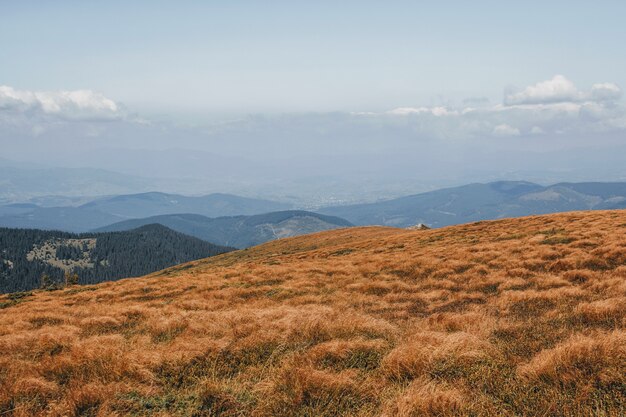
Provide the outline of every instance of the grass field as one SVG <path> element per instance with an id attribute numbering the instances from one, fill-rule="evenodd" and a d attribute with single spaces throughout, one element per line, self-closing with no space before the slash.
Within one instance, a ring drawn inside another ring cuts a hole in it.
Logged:
<path id="1" fill-rule="evenodd" d="M 232 416 L 626 416 L 626 211 L 572 213 L 477 223 L 434 230 L 413 231 L 378 227 L 352 228 L 287 239 L 172 268 L 150 276 L 97 285 L 2 296 L 0 304 L 0 416 L 131 415 Z"/>

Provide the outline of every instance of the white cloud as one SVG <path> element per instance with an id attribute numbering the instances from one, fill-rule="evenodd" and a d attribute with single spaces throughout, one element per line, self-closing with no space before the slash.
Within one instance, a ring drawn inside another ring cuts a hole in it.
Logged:
<path id="1" fill-rule="evenodd" d="M 70 120 L 113 120 L 121 118 L 123 114 L 121 107 L 112 100 L 99 93 L 88 90 L 62 91 L 31 91 L 17 90 L 8 86 L 0 86 L 0 113 L 9 113 L 17 116 L 21 115 L 31 118 L 35 117 L 54 118 Z"/>
<path id="2" fill-rule="evenodd" d="M 612 83 L 602 83 L 598 84 L 593 84 L 590 94 L 590 99 L 594 101 L 612 101 L 620 99 L 622 94 L 621 90 L 616 84 Z"/>
<path id="3" fill-rule="evenodd" d="M 539 104 L 576 101 L 581 100 L 581 94 L 571 81 L 561 75 L 556 75 L 550 80 L 544 81 L 528 87 L 517 93 L 506 94 L 504 100 L 504 105 L 535 104 Z"/>
<path id="4" fill-rule="evenodd" d="M 516 93 L 507 94 L 500 104 L 489 104 L 484 100 L 471 100 L 458 106 L 432 106 L 400 107 L 382 113 L 368 112 L 355 112 L 348 115 L 336 114 L 310 114 L 285 117 L 284 125 L 269 118 L 265 125 L 255 128 L 272 130 L 272 135 L 286 135 L 296 123 L 320 132 L 345 131 L 363 138 L 372 137 L 382 131 L 411 140 L 470 140 L 491 137 L 536 136 L 548 139 L 557 135 L 619 131 L 626 130 L 626 111 L 620 99 L 622 90 L 613 83 L 597 83 L 586 91 L 581 91 L 563 76 L 556 76 L 551 79 L 525 88 Z M 10 137 L 15 133 L 25 132 L 29 135 L 59 135 L 63 132 L 70 132 L 79 137 L 104 136 L 103 130 L 113 131 L 127 129 L 131 131 L 151 124 L 128 114 L 119 104 L 101 94 L 88 90 L 51 92 L 21 91 L 5 86 L 0 86 L 0 136 Z M 224 128 L 210 128 L 223 134 Z M 92 123 L 101 121 L 115 121 L 115 123 Z"/>
<path id="5" fill-rule="evenodd" d="M 573 82 L 561 75 L 556 75 L 551 80 L 547 80 L 528 87 L 519 92 L 505 94 L 504 101 L 504 105 L 529 105 L 559 103 L 574 103 L 591 101 L 596 102 L 615 101 L 621 97 L 621 89 L 615 83 L 602 83 L 594 84 L 589 92 L 580 91 Z"/>
<path id="6" fill-rule="evenodd" d="M 387 114 L 404 116 L 409 115 L 430 114 L 434 116 L 443 116 L 459 114 L 455 111 L 452 111 L 443 106 L 431 107 L 433 108 L 425 107 L 420 107 L 416 108 L 408 107 L 402 107 L 391 110 L 387 112 Z"/>
<path id="7" fill-rule="evenodd" d="M 407 115 L 415 114 L 430 113 L 430 109 L 426 107 L 413 108 L 411 107 L 399 107 L 401 108 L 396 108 L 387 112 L 387 114 L 404 116 Z"/>
<path id="8" fill-rule="evenodd" d="M 501 124 L 496 126 L 495 126 L 493 130 L 493 134 L 496 136 L 509 137 L 514 136 L 518 136 L 521 134 L 520 130 L 507 124 Z"/>
<path id="9" fill-rule="evenodd" d="M 446 138 L 467 138 L 487 136 L 501 137 L 527 135 L 544 135 L 609 131 L 623 128 L 626 123 L 626 112 L 622 104 L 618 101 L 621 97 L 621 89 L 614 83 L 596 83 L 587 91 L 581 91 L 569 80 L 561 75 L 556 75 L 552 79 L 529 86 L 518 92 L 505 94 L 502 104 L 487 106 L 453 108 L 449 107 L 400 107 L 377 116 L 411 116 L 406 123 L 413 123 L 415 131 L 427 136 Z"/>
<path id="10" fill-rule="evenodd" d="M 545 134 L 545 132 L 541 127 L 537 126 L 533 126 L 530 131 L 531 134 L 536 135 L 540 135 Z"/>

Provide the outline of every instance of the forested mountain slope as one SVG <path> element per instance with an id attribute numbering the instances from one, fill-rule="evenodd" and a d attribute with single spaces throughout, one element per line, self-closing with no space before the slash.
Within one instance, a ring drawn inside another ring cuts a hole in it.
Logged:
<path id="1" fill-rule="evenodd" d="M 181 214 L 158 216 L 141 219 L 133 219 L 117 223 L 97 229 L 95 231 L 112 231 L 129 230 L 146 224 L 157 223 L 177 231 L 217 244 L 242 248 L 253 246 L 275 239 L 352 226 L 350 222 L 334 216 L 330 216 L 304 211 L 292 210 L 261 214 L 252 216 L 239 216 L 210 218 L 203 216 L 191 214 Z"/>
<path id="2" fill-rule="evenodd" d="M 128 277 L 139 276 L 177 264 L 226 252 L 233 249 L 212 244 L 171 230 L 161 225 L 153 224 L 126 232 L 75 234 L 61 232 L 24 229 L 12 229 L 0 228 L 0 292 L 8 292 L 29 290 L 41 286 L 43 275 L 48 276 L 49 285 L 63 282 L 66 274 L 77 274 L 79 284 L 91 284 Z"/>

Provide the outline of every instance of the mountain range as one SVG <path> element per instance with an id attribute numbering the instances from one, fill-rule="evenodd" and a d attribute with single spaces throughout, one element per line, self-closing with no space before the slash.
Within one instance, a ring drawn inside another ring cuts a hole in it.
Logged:
<path id="1" fill-rule="evenodd" d="M 99 199 L 80 206 L 81 209 L 94 210 L 125 218 L 140 218 L 161 215 L 187 213 L 198 214 L 210 217 L 241 215 L 251 215 L 283 210 L 291 208 L 289 204 L 260 199 L 249 198 L 221 193 L 215 193 L 203 196 L 186 196 L 156 192 L 140 193 L 142 194 L 123 195 Z"/>
<path id="2" fill-rule="evenodd" d="M 291 204 L 219 193 L 202 196 L 187 196 L 157 192 L 152 192 L 102 197 L 76 205 L 48 206 L 44 203 L 64 201 L 62 196 L 48 197 L 41 203 L 0 204 L 0 227 L 42 229 L 75 232 L 126 230 L 153 223 L 157 223 L 213 243 L 243 248 L 279 237 L 291 236 L 353 225 L 379 225 L 406 227 L 422 223 L 434 228 L 475 221 L 579 210 L 611 209 L 626 208 L 626 182 L 614 182 L 562 183 L 546 186 L 524 181 L 500 181 L 489 183 L 478 183 L 449 188 L 373 203 L 327 207 L 319 209 L 316 213 L 291 210 Z"/>
<path id="3" fill-rule="evenodd" d="M 257 214 L 288 209 L 290 205 L 273 201 L 236 196 L 228 194 L 212 194 L 204 196 L 193 197 L 156 192 L 143 193 L 100 198 L 79 206 L 43 207 L 33 204 L 11 204 L 0 206 L 0 226 L 6 227 L 29 228 L 78 232 L 84 232 L 132 218 L 143 218 L 152 216 L 181 213 L 197 214 L 210 217 Z"/>
<path id="4" fill-rule="evenodd" d="M 357 225 L 383 225 L 399 227 L 406 227 L 422 222 L 432 227 L 439 227 L 475 221 L 580 210 L 613 209 L 626 208 L 626 182 L 607 183 L 595 182 L 577 183 L 561 183 L 548 186 L 522 181 L 500 181 L 485 184 L 479 183 L 438 190 L 374 203 L 329 207 L 317 210 L 321 213 L 341 217 Z"/>
<path id="5" fill-rule="evenodd" d="M 129 230 L 148 224 L 157 223 L 182 233 L 199 238 L 203 240 L 221 245 L 244 248 L 256 245 L 275 239 L 352 226 L 350 222 L 340 218 L 311 212 L 294 210 L 275 212 L 251 216 L 237 216 L 210 218 L 195 214 L 177 214 L 156 216 L 140 219 L 132 219 L 117 223 L 94 230 L 102 232 Z"/>

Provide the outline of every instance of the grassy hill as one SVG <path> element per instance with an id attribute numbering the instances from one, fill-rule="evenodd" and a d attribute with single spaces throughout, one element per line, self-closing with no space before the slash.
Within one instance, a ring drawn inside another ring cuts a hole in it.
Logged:
<path id="1" fill-rule="evenodd" d="M 264 245 L 170 268 L 146 277 L 60 291 L 3 296 L 0 316 L 0 412 L 4 415 L 353 416 L 614 416 L 626 414 L 626 211 L 592 211 L 476 223 L 431 230 L 405 230 L 381 227 L 349 228 L 276 241 Z"/>
<path id="2" fill-rule="evenodd" d="M 344 227 L 351 227 L 351 223 L 343 219 L 300 210 L 288 210 L 268 213 L 251 216 L 235 216 L 211 218 L 195 214 L 176 214 L 150 217 L 142 219 L 132 219 L 116 223 L 97 229 L 95 231 L 117 231 L 130 230 L 148 224 L 161 224 L 169 228 L 212 243 L 240 248 L 254 246 L 271 240 Z"/>

